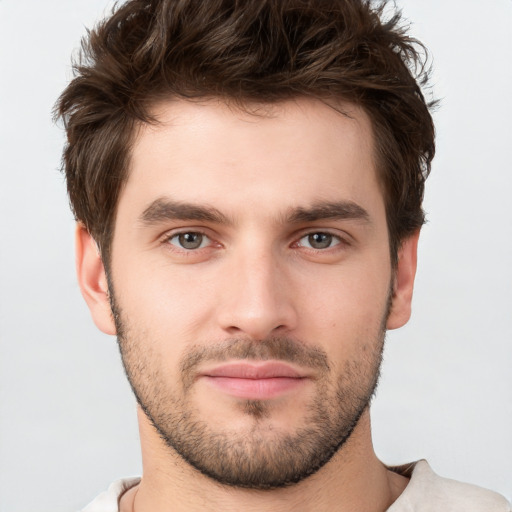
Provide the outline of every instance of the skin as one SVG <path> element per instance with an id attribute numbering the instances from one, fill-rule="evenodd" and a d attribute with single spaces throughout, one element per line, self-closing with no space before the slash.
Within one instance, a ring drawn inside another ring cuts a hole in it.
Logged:
<path id="1" fill-rule="evenodd" d="M 132 343 L 155 371 L 139 376 L 140 385 L 150 387 L 155 374 L 168 392 L 180 389 L 180 361 L 191 348 L 236 338 L 255 342 L 280 335 L 320 349 L 327 357 L 333 376 L 342 377 L 353 365 L 369 371 L 368 360 L 380 353 L 383 328 L 400 328 L 409 318 L 416 263 L 417 234 L 402 242 L 396 270 L 391 267 L 384 202 L 375 167 L 371 123 L 363 111 L 354 105 L 343 105 L 344 115 L 316 100 L 301 98 L 271 106 L 261 106 L 256 117 L 214 99 L 202 102 L 168 101 L 154 106 L 160 124 L 140 127 L 133 146 L 129 178 L 119 200 L 112 250 L 110 279 Z M 371 441 L 369 411 L 366 407 L 347 442 L 318 472 L 296 484 L 280 489 L 262 491 L 224 486 L 197 471 L 163 442 L 144 412 L 138 409 L 144 472 L 141 484 L 123 495 L 121 510 L 154 511 L 256 510 L 261 511 L 385 511 L 406 487 L 406 479 L 387 470 L 375 455 Z M 192 381 L 189 403 L 200 419 L 219 432 L 295 434 L 307 418 L 308 409 L 320 389 L 310 374 L 303 385 L 264 401 L 266 409 L 262 419 L 241 409 L 240 401 L 200 379 Z M 107 277 L 96 244 L 81 224 L 77 230 L 77 268 L 80 285 L 97 327 L 109 334 L 117 334 L 109 302 Z M 142 219 L 149 206 L 162 199 L 215 208 L 224 218 L 214 220 Z M 290 212 L 339 202 L 356 206 L 366 213 L 352 218 L 290 219 Z M 203 246 L 196 250 L 180 249 L 177 233 L 201 232 L 208 236 Z M 311 233 L 332 234 L 332 245 L 321 249 L 310 247 Z M 365 371 L 353 385 L 365 384 L 376 376 Z M 128 362 L 135 369 L 137 360 Z"/>

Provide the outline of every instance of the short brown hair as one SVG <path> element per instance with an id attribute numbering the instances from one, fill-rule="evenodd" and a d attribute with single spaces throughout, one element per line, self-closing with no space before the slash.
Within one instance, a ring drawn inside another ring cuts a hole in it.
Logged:
<path id="1" fill-rule="evenodd" d="M 139 122 L 154 122 L 150 113 L 151 104 L 164 97 L 188 98 L 220 97 L 243 106 L 253 101 L 271 103 L 301 96 L 352 102 L 364 108 L 371 120 L 374 133 L 377 166 L 385 200 L 392 258 L 395 263 L 399 243 L 424 223 L 423 203 L 424 185 L 435 151 L 433 122 L 420 87 L 426 82 L 426 51 L 420 43 L 406 34 L 398 11 L 385 19 L 385 1 L 373 6 L 372 0 L 130 0 L 118 7 L 83 39 L 79 60 L 74 64 L 75 77 L 61 95 L 55 109 L 56 116 L 64 119 L 68 142 L 62 155 L 71 206 L 76 218 L 84 224 L 101 248 L 104 261 L 108 264 L 118 198 L 126 178 L 133 134 Z"/>

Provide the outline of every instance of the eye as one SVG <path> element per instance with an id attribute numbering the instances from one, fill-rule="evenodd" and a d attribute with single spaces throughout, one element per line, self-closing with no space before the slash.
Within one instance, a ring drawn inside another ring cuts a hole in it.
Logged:
<path id="1" fill-rule="evenodd" d="M 317 250 L 327 249 L 336 245 L 340 244 L 340 239 L 336 236 L 329 233 L 321 232 L 317 232 L 315 233 L 311 233 L 303 237 L 299 240 L 298 245 L 309 248 Z"/>
<path id="2" fill-rule="evenodd" d="M 198 232 L 183 232 L 174 235 L 168 239 L 169 243 L 181 249 L 190 250 L 194 250 L 203 248 L 209 245 L 211 241 L 207 236 L 202 233 Z"/>

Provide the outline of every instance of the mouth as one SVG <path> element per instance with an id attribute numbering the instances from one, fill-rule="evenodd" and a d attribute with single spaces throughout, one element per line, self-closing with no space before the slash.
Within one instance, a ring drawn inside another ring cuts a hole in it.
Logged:
<path id="1" fill-rule="evenodd" d="M 200 377 L 208 384 L 217 390 L 237 398 L 249 400 L 268 400 L 295 391 L 302 386 L 310 378 L 307 374 L 285 363 L 276 361 L 252 362 L 245 361 L 224 364 L 202 371 Z"/>

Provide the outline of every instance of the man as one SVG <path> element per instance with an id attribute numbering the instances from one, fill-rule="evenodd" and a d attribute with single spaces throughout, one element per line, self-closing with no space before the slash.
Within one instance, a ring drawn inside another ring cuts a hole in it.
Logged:
<path id="1" fill-rule="evenodd" d="M 386 329 L 399 328 L 409 320 L 419 231 L 424 219 L 421 202 L 434 151 L 434 128 L 414 70 L 422 67 L 418 44 L 400 30 L 398 15 L 384 23 L 382 10 L 362 1 L 259 0 L 252 2 L 133 0 L 121 7 L 89 36 L 76 76 L 59 100 L 58 113 L 65 119 L 68 139 L 64 160 L 71 203 L 77 219 L 77 267 L 80 286 L 98 328 L 117 337 L 127 375 L 138 402 L 144 473 L 142 479 L 119 481 L 84 510 L 158 511 L 162 510 L 469 511 L 511 510 L 504 499 L 494 493 L 437 477 L 425 461 L 388 469 L 376 458 L 371 441 L 369 405 L 377 384 Z"/>

